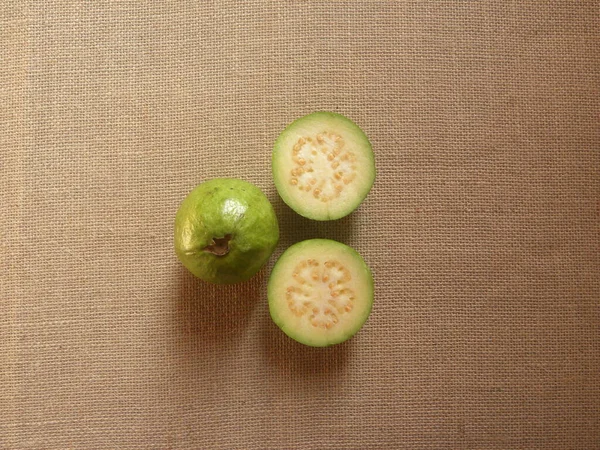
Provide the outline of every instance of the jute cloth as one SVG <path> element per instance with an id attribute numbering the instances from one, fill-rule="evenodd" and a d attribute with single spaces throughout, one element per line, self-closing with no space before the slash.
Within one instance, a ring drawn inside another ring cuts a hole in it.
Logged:
<path id="1" fill-rule="evenodd" d="M 0 397 L 0 449 L 599 449 L 600 441 L 600 6 L 597 1 L 248 1 L 4 1 L 0 5 L 0 222 L 1 226 Z M 333 348 L 311 349 L 291 341 L 270 321 L 265 286 L 275 259 L 291 244 L 312 237 L 332 238 L 356 247 L 372 268 L 377 286 L 371 319 L 353 340 Z M 282 240 L 266 269 L 248 283 L 228 287 L 212 287 L 189 276 L 173 254 L 172 223 L 180 200 L 204 179 L 235 176 L 259 185 L 276 207 Z M 337 222 L 319 223 L 300 218 L 277 195 L 270 172 L 270 154 L 275 137 L 290 121 L 316 110 L 338 111 L 356 121 L 371 138 L 379 171 L 373 190 L 357 212 Z"/>

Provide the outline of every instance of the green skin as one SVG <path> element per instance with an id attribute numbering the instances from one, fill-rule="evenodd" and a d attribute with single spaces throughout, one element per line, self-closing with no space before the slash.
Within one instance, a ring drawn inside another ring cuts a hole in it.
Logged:
<path id="1" fill-rule="evenodd" d="M 217 284 L 231 284 L 247 280 L 257 273 L 271 255 L 279 240 L 279 231 L 277 219 L 271 204 L 259 188 L 243 180 L 222 178 L 206 181 L 195 188 L 182 202 L 175 218 L 175 249 L 177 255 L 185 267 L 196 276 L 205 281 Z M 228 242 L 228 253 L 218 256 L 206 248 L 215 243 L 214 239 L 221 239 L 228 235 L 232 236 Z"/>

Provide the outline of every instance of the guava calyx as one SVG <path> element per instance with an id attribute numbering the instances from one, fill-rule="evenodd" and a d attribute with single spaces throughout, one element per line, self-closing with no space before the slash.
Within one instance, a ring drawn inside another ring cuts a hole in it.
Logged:
<path id="1" fill-rule="evenodd" d="M 213 237 L 212 243 L 203 248 L 203 251 L 213 254 L 217 256 L 225 256 L 229 251 L 229 242 L 233 236 L 231 234 L 227 234 L 221 238 Z"/>

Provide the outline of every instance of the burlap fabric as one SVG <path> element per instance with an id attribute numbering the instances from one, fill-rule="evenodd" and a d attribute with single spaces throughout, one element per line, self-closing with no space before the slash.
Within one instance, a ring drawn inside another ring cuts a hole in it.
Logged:
<path id="1" fill-rule="evenodd" d="M 1 276 L 0 353 L 0 447 L 4 449 L 596 449 L 600 446 L 600 11 L 598 1 L 481 1 L 342 2 L 62 1 L 3 1 L 0 7 Z M 328 349 L 307 348 L 286 338 L 269 319 L 265 285 L 274 260 L 291 244 L 310 237 L 334 238 L 355 247 L 373 269 L 376 285 L 375 309 L 363 330 L 350 342 Z M 274 203 L 281 225 L 281 243 L 264 272 L 246 284 L 216 288 L 192 278 L 175 259 L 172 242 L 173 217 L 180 201 L 197 183 L 216 176 L 238 177 L 256 183 Z M 335 110 L 355 120 L 372 140 L 379 174 L 371 194 L 355 214 L 334 223 L 316 223 L 295 215 L 277 196 L 270 173 L 270 152 L 275 138 L 289 121 L 316 110 Z"/>

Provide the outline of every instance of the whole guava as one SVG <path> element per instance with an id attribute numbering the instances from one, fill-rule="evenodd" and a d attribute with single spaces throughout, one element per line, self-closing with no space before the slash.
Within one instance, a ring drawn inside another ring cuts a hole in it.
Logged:
<path id="1" fill-rule="evenodd" d="M 217 284 L 231 284 L 247 280 L 257 273 L 269 258 L 278 243 L 279 237 L 279 227 L 272 205 L 259 188 L 245 181 L 231 178 L 219 178 L 204 182 L 191 191 L 181 204 L 175 218 L 174 240 L 176 254 L 186 268 L 200 279 Z"/>

